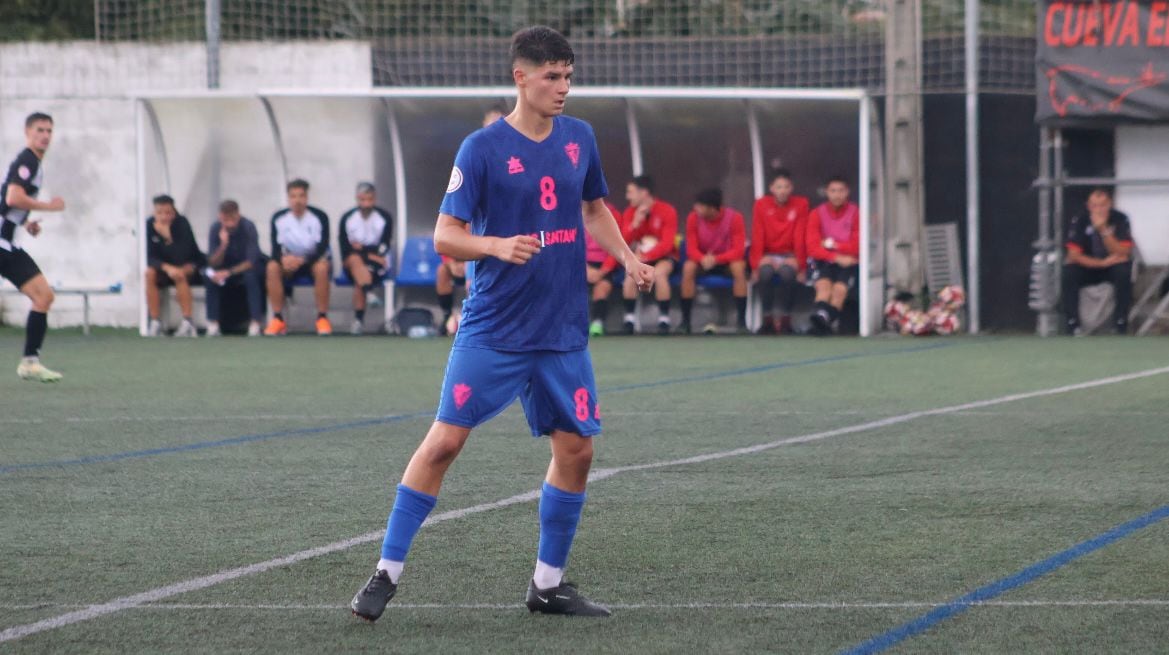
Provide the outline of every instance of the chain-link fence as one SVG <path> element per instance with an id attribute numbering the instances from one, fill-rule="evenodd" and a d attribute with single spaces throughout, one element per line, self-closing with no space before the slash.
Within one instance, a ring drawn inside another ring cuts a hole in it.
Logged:
<path id="1" fill-rule="evenodd" d="M 569 36 L 580 57 L 579 81 L 590 84 L 681 86 L 814 87 L 883 87 L 887 0 L 327 0 L 95 0 L 97 37 L 101 40 L 202 40 L 205 36 L 205 8 L 208 1 L 219 3 L 222 40 L 363 39 L 373 44 L 373 80 L 380 85 L 475 85 L 507 83 L 506 63 L 499 53 L 506 52 L 509 35 L 525 25 L 551 24 Z M 989 90 L 1031 92 L 1034 81 L 1034 4 L 1026 0 L 984 0 L 981 4 L 981 66 L 983 87 Z M 948 91 L 962 89 L 964 70 L 964 0 L 922 0 L 923 90 Z"/>

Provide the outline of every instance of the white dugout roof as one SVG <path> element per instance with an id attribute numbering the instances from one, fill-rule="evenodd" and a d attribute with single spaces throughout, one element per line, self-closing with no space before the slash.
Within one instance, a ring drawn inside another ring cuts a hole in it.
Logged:
<path id="1" fill-rule="evenodd" d="M 310 202 L 329 213 L 334 242 L 338 217 L 353 204 L 354 184 L 365 179 L 377 184 L 380 204 L 395 213 L 395 241 L 400 248 L 404 236 L 429 234 L 461 139 L 479 126 L 484 112 L 493 105 L 515 101 L 512 87 L 457 88 L 389 88 L 364 91 L 340 90 L 269 89 L 246 93 L 223 91 L 138 95 L 138 187 L 143 217 L 150 213 L 150 196 L 165 192 L 175 197 L 204 248 L 218 201 L 231 197 L 240 203 L 243 214 L 256 222 L 265 251 L 268 246 L 268 217 L 284 203 L 284 184 L 299 176 L 311 182 Z M 776 164 L 792 169 L 798 191 L 816 204 L 824 178 L 839 173 L 854 181 L 854 198 L 867 218 L 862 227 L 861 331 L 864 336 L 880 330 L 885 268 L 876 208 L 881 207 L 880 155 L 871 102 L 862 90 L 577 87 L 571 91 L 566 112 L 594 125 L 613 203 L 623 208 L 625 183 L 635 174 L 648 173 L 656 180 L 656 195 L 676 206 L 683 220 L 698 189 L 721 187 L 727 203 L 749 219 L 754 198 L 765 194 L 765 171 Z"/>

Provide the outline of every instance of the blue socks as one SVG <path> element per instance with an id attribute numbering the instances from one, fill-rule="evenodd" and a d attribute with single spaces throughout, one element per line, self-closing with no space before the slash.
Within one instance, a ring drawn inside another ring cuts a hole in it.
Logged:
<path id="1" fill-rule="evenodd" d="M 394 504 L 387 523 L 387 528 L 382 547 L 381 559 L 404 562 L 413 539 L 437 501 L 436 497 L 411 489 L 399 483 Z"/>
<path id="2" fill-rule="evenodd" d="M 564 491 L 544 482 L 539 503 L 540 531 L 538 561 L 558 569 L 565 568 L 572 543 L 586 498 L 586 493 L 572 493 Z"/>

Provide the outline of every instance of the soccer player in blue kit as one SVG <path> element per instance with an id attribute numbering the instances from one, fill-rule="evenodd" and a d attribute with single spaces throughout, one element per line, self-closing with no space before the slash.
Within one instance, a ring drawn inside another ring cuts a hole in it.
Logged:
<path id="1" fill-rule="evenodd" d="M 588 304 L 584 229 L 621 263 L 643 291 L 653 284 L 653 267 L 640 263 L 625 243 L 604 199 L 608 194 L 593 130 L 583 121 L 562 115 L 573 71 L 574 53 L 563 35 L 545 26 L 518 31 L 511 45 L 512 76 L 517 88 L 517 106 L 511 114 L 466 137 L 458 153 L 435 229 L 435 248 L 444 256 L 476 262 L 475 276 L 447 365 L 436 420 L 410 460 L 397 491 L 376 571 L 351 602 L 352 613 L 371 622 L 379 618 L 395 593 L 410 544 L 434 505 L 445 473 L 463 447 L 472 429 L 505 410 L 519 395 L 533 436 L 549 436 L 552 454 L 539 502 L 540 537 L 535 571 L 527 589 L 526 604 L 531 612 L 583 616 L 610 616 L 609 609 L 589 600 L 562 578 L 580 516 L 593 453 L 592 438 L 601 431 L 591 359 L 587 348 Z"/>

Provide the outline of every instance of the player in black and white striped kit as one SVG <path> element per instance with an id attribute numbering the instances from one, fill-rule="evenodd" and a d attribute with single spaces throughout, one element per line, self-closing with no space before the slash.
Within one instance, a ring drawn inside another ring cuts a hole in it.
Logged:
<path id="1" fill-rule="evenodd" d="M 53 129 L 53 120 L 49 115 L 37 112 L 28 116 L 25 122 L 26 148 L 19 153 L 9 166 L 0 188 L 0 276 L 10 281 L 33 302 L 26 323 L 26 340 L 23 357 L 16 372 L 22 379 L 43 382 L 56 382 L 62 379 L 62 375 L 45 367 L 39 360 L 39 352 L 47 330 L 47 314 L 54 299 L 54 294 L 46 279 L 33 259 L 14 243 L 17 228 L 22 226 L 34 238 L 41 232 L 40 222 L 29 220 L 30 212 L 55 212 L 64 210 L 65 204 L 63 198 L 55 197 L 48 202 L 37 201 L 36 197 L 43 184 L 42 160 L 51 142 Z"/>

